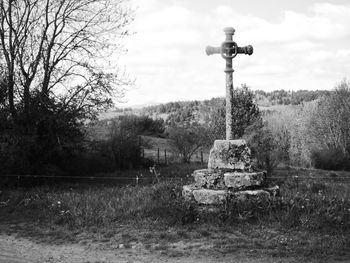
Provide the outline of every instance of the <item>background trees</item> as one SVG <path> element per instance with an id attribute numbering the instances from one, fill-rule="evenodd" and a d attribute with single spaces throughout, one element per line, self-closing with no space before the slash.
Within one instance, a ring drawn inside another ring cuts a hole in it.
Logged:
<path id="1" fill-rule="evenodd" d="M 143 161 L 141 155 L 142 147 L 146 147 L 149 146 L 147 140 L 140 135 L 151 135 L 155 137 L 163 134 L 165 128 L 163 120 L 154 120 L 147 116 L 126 115 L 122 115 L 112 121 L 109 127 L 108 139 L 107 140 L 105 146 L 107 146 L 105 152 L 111 152 L 116 166 L 119 169 L 137 168 L 141 166 Z"/>
<path id="2" fill-rule="evenodd" d="M 336 88 L 316 100 L 296 105 L 280 105 L 260 110 L 258 115 L 254 110 L 254 118 L 242 118 L 242 120 L 253 120 L 248 122 L 242 122 L 245 128 L 243 137 L 247 140 L 257 161 L 257 166 L 270 171 L 278 165 L 288 165 L 306 167 L 317 167 L 327 169 L 349 169 L 346 164 L 350 163 L 348 157 L 348 148 L 349 142 L 347 141 L 349 130 L 348 124 L 349 112 L 349 82 L 343 81 Z M 183 162 L 189 162 L 194 152 L 202 147 L 202 151 L 207 152 L 213 141 L 224 137 L 225 118 L 224 100 L 217 98 L 209 101 L 188 103 L 184 102 L 175 103 L 171 105 L 181 105 L 174 107 L 175 113 L 170 112 L 171 118 L 171 124 L 157 120 L 153 120 L 149 117 L 144 116 L 138 117 L 129 115 L 129 123 L 143 128 L 138 129 L 140 134 L 167 138 L 175 152 L 180 154 Z M 248 96 L 247 104 L 242 103 L 241 105 L 254 105 L 257 98 Z M 247 113 L 244 108 L 236 105 L 235 110 Z M 170 146 L 165 144 L 163 140 L 162 146 L 154 145 L 155 149 Z M 174 118 L 174 116 L 185 116 L 185 118 Z M 246 96 L 242 91 L 239 96 Z M 216 131 L 221 127 L 221 134 Z M 238 130 L 243 130 L 241 125 Z M 165 127 L 166 133 L 162 133 Z M 156 112 L 153 116 L 158 116 Z"/>
<path id="3" fill-rule="evenodd" d="M 308 125 L 311 145 L 312 158 L 316 167 L 326 169 L 350 169 L 350 83 L 344 80 L 337 86 L 331 94 L 320 99 L 310 117 L 309 126 Z"/>
<path id="4" fill-rule="evenodd" d="M 24 162 L 22 170 L 29 172 L 28 166 L 42 167 L 44 163 L 57 162 L 63 154 L 78 150 L 77 143 L 82 144 L 84 134 L 82 128 L 87 119 L 94 119 L 99 111 L 112 106 L 112 97 L 117 98 L 123 95 L 125 85 L 132 84 L 117 68 L 113 59 L 114 55 L 121 51 L 121 38 L 128 34 L 126 27 L 132 20 L 130 11 L 122 0 L 68 0 L 64 1 L 44 0 L 5 0 L 0 2 L 0 58 L 2 82 L 0 95 L 1 101 L 2 143 L 6 144 L 6 150 L 11 152 L 10 157 Z"/>
<path id="5" fill-rule="evenodd" d="M 114 159 L 116 165 L 118 169 L 137 168 L 141 163 L 141 140 L 138 127 L 134 124 L 136 123 L 130 118 L 125 117 L 118 120 L 114 121 L 111 127 L 109 144 L 110 144 Z"/>
<path id="6" fill-rule="evenodd" d="M 241 138 L 244 133 L 246 128 L 254 122 L 260 115 L 259 109 L 257 105 L 254 101 L 254 94 L 245 84 L 240 88 L 235 88 L 233 91 L 232 106 L 232 132 L 234 138 Z M 209 118 L 210 126 L 213 135 L 213 139 L 224 139 L 226 130 L 225 127 L 225 103 L 223 102 L 216 108 L 212 112 L 212 114 Z"/>
<path id="7" fill-rule="evenodd" d="M 273 138 L 276 143 L 275 150 L 278 154 L 278 163 L 281 163 L 305 167 L 312 167 L 337 170 L 338 169 L 350 169 L 349 165 L 350 161 L 349 143 L 350 128 L 349 124 L 350 116 L 350 86 L 349 81 L 344 80 L 336 86 L 333 90 L 326 93 L 321 97 L 316 100 L 304 103 L 296 107 L 284 107 L 272 112 L 267 112 L 263 117 L 270 132 L 272 132 Z"/>
<path id="8" fill-rule="evenodd" d="M 128 33 L 125 27 L 131 20 L 128 10 L 123 7 L 121 0 L 70 0 L 64 1 L 42 0 L 28 0 L 22 1 L 8 0 L 0 2 L 0 33 L 2 61 L 6 66 L 7 100 L 12 118 L 22 111 L 26 114 L 30 114 L 31 99 L 36 96 L 40 97 L 41 106 L 49 109 L 51 103 L 49 99 L 53 97 L 61 103 L 63 108 L 74 107 L 75 111 L 92 114 L 91 107 L 96 108 L 110 104 L 109 96 L 115 92 L 121 92 L 115 85 L 125 84 L 123 78 L 116 73 L 107 72 L 102 63 L 106 63 L 105 59 L 111 56 L 120 43 L 117 39 Z"/>
<path id="9" fill-rule="evenodd" d="M 168 137 L 170 139 L 169 143 L 173 150 L 181 155 L 182 161 L 184 163 L 190 163 L 191 158 L 194 153 L 201 148 L 206 146 L 208 147 L 211 143 L 211 141 L 208 133 L 208 129 L 202 126 L 197 124 L 198 125 L 193 125 L 185 127 L 183 126 L 172 126 L 167 129 Z"/>
<path id="10" fill-rule="evenodd" d="M 269 173 L 280 163 L 281 159 L 279 158 L 281 150 L 279 147 L 278 143 L 275 139 L 274 135 L 270 128 L 269 129 L 268 123 L 263 121 L 262 118 L 258 118 L 254 123 L 247 128 L 246 132 L 245 137 L 252 152 L 252 156 L 256 159 L 256 168 L 265 169 Z"/>

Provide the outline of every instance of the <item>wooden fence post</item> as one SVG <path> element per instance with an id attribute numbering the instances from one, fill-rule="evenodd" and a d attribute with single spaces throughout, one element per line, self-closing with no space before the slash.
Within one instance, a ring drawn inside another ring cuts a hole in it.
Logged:
<path id="1" fill-rule="evenodd" d="M 160 150 L 158 147 L 157 156 L 157 162 L 159 165 L 160 161 Z"/>
<path id="2" fill-rule="evenodd" d="M 204 162 L 203 157 L 203 152 L 201 150 L 201 164 L 205 163 Z"/>
<path id="3" fill-rule="evenodd" d="M 164 153 L 165 163 L 167 166 L 167 154 L 166 149 L 164 149 Z"/>

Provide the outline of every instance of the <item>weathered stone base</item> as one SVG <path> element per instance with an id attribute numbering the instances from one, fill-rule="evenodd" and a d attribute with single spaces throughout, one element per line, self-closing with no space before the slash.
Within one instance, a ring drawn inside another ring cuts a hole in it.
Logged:
<path id="1" fill-rule="evenodd" d="M 203 208 L 204 212 L 209 210 L 218 211 L 224 207 L 221 205 L 234 201 L 245 201 L 249 199 L 265 199 L 279 195 L 279 186 L 266 188 L 266 171 L 252 171 L 251 164 L 251 153 L 244 140 L 216 140 L 212 149 L 211 148 L 208 164 L 208 169 L 195 170 L 192 175 L 194 178 L 194 184 L 183 186 L 182 196 L 187 200 L 198 204 L 197 208 Z"/>
<path id="2" fill-rule="evenodd" d="M 216 170 L 202 169 L 194 171 L 192 175 L 195 181 L 195 185 L 197 188 L 216 189 L 229 189 L 236 190 L 251 189 L 264 186 L 266 183 L 266 171 L 258 172 L 225 172 L 221 170 Z"/>
<path id="3" fill-rule="evenodd" d="M 222 204 L 227 200 L 228 194 L 227 190 L 221 190 L 201 189 L 197 189 L 192 192 L 195 200 L 196 200 L 197 203 L 202 204 L 212 205 L 213 204 Z"/>
<path id="4" fill-rule="evenodd" d="M 223 169 L 241 171 L 250 171 L 251 167 L 251 151 L 247 146 L 245 140 L 216 140 L 213 147 L 210 152 L 208 163 L 208 168 L 211 170 Z"/>
<path id="5" fill-rule="evenodd" d="M 196 203 L 204 205 L 218 205 L 223 204 L 227 201 L 234 200 L 232 199 L 241 200 L 246 200 L 252 198 L 269 198 L 276 195 L 279 189 L 277 186 L 271 188 L 267 188 L 255 190 L 233 191 L 228 189 L 222 190 L 218 190 L 197 188 L 193 185 L 185 185 L 183 188 L 183 195 L 186 200 L 196 201 Z"/>
<path id="6" fill-rule="evenodd" d="M 266 173 L 267 172 L 264 171 L 260 172 L 229 172 L 224 174 L 224 183 L 226 187 L 237 190 L 242 189 L 252 188 L 260 186 L 264 186 L 266 183 Z"/>
<path id="7" fill-rule="evenodd" d="M 240 191 L 232 193 L 232 198 L 243 201 L 253 198 L 268 198 L 271 196 L 269 192 L 265 190 L 260 189 L 258 190 L 250 190 Z"/>
<path id="8" fill-rule="evenodd" d="M 222 189 L 225 187 L 224 180 L 224 172 L 220 171 L 221 170 L 215 171 L 211 171 L 208 169 L 200 169 L 202 170 L 197 170 L 193 172 L 192 176 L 193 176 L 195 181 L 195 185 L 199 188 L 218 189 Z"/>

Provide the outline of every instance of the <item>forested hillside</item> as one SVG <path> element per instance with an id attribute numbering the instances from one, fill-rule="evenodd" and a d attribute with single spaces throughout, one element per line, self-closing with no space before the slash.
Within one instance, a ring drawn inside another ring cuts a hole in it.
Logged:
<path id="1" fill-rule="evenodd" d="M 154 118 L 162 118 L 167 124 L 174 123 L 181 123 L 186 122 L 191 123 L 196 122 L 201 123 L 208 122 L 212 112 L 219 108 L 222 108 L 224 104 L 225 98 L 222 97 L 218 98 L 213 98 L 209 100 L 199 101 L 183 101 L 171 102 L 143 108 L 139 111 L 134 111 L 135 114 L 141 113 Z M 293 91 L 277 90 L 269 92 L 259 90 L 253 91 L 254 96 L 254 100 L 261 110 L 273 110 L 275 105 L 299 105 L 305 102 L 312 101 L 325 95 L 329 95 L 331 91 L 325 90 L 303 90 Z"/>
<path id="2" fill-rule="evenodd" d="M 107 135 L 108 123 L 125 115 L 134 116 L 146 116 L 155 120 L 163 120 L 166 126 L 174 124 L 191 124 L 196 123 L 201 124 L 210 122 L 212 118 L 218 110 L 223 109 L 225 102 L 225 97 L 217 97 L 209 100 L 199 101 L 179 101 L 150 106 L 139 109 L 127 108 L 117 108 L 100 116 L 100 121 L 94 124 L 94 134 L 99 138 L 105 138 Z M 254 97 L 254 101 L 259 107 L 262 112 L 284 111 L 286 109 L 294 108 L 294 106 L 315 100 L 325 95 L 329 95 L 332 91 L 326 90 L 301 90 L 295 91 L 277 90 L 269 92 L 260 90 L 252 91 Z M 148 131 L 147 135 L 151 135 Z"/>

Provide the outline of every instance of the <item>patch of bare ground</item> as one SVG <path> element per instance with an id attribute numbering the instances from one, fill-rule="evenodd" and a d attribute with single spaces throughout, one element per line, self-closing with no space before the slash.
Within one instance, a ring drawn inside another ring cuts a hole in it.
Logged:
<path id="1" fill-rule="evenodd" d="M 115 225 L 108 229 L 69 230 L 61 227 L 52 227 L 34 224 L 16 222 L 18 223 L 3 224 L 0 229 L 0 262 L 12 263 L 19 262 L 45 262 L 56 263 L 70 262 L 74 263 L 127 262 L 250 262 L 350 262 L 350 253 L 342 243 L 335 247 L 334 242 L 345 242 L 346 239 L 339 238 L 339 233 L 325 236 L 319 233 L 306 233 L 296 230 L 287 232 L 272 228 L 264 228 L 248 225 L 236 229 L 231 227 L 219 226 L 194 225 L 187 227 L 167 227 L 132 225 Z"/>

